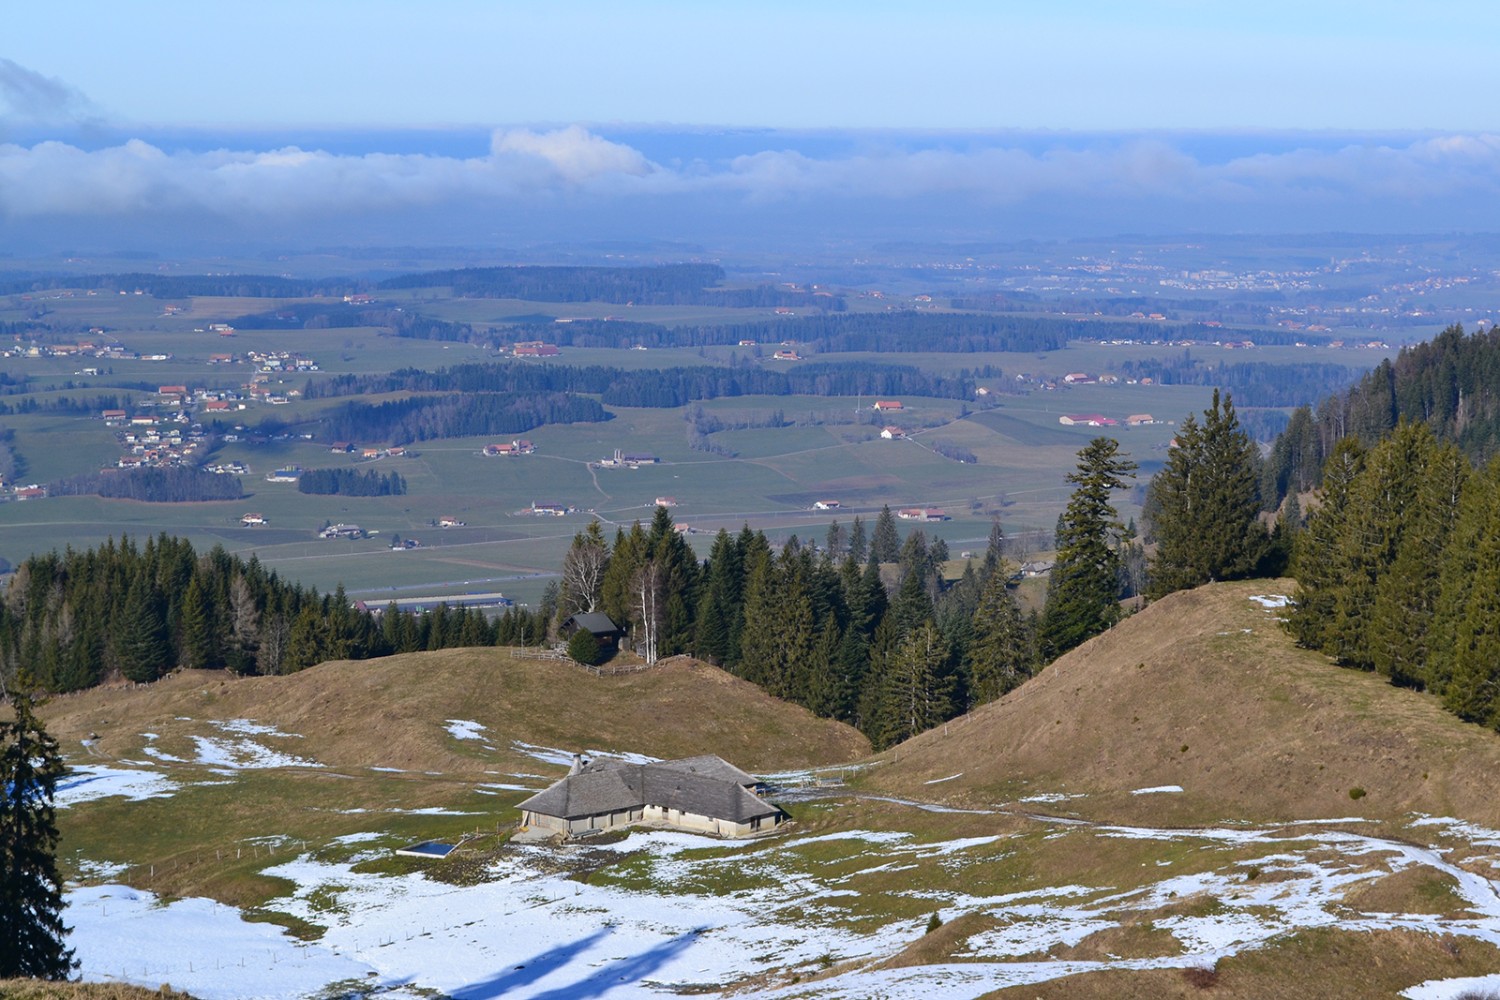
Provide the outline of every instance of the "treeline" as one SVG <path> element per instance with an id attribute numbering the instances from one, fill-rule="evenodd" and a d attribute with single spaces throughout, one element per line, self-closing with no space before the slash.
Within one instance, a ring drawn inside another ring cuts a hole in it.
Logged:
<path id="1" fill-rule="evenodd" d="M 661 305 L 704 304 L 705 290 L 722 282 L 726 276 L 722 268 L 708 264 L 678 264 L 642 267 L 520 266 L 453 269 L 403 275 L 381 281 L 379 289 L 447 287 L 457 296 L 523 299 L 532 301 L 629 303 Z"/>
<path id="2" fill-rule="evenodd" d="M 469 342 L 477 339 L 476 331 L 469 324 L 447 321 L 399 308 L 380 306 L 358 306 L 335 301 L 287 305 L 273 311 L 243 315 L 230 320 L 230 325 L 240 329 L 334 329 L 368 327 L 388 328 L 398 337 L 455 342 Z"/>
<path id="3" fill-rule="evenodd" d="M 1448 709 L 1463 718 L 1500 730 L 1500 459 L 1477 473 L 1456 443 L 1438 441 L 1428 424 L 1404 423 L 1372 448 L 1367 449 L 1354 437 L 1345 438 L 1335 448 L 1324 469 L 1321 502 L 1297 540 L 1294 570 L 1299 586 L 1288 624 L 1300 644 L 1325 652 L 1344 665 L 1380 673 L 1394 684 L 1427 690 L 1441 698 Z"/>
<path id="4" fill-rule="evenodd" d="M 266 275 L 166 275 L 133 272 L 89 275 L 36 275 L 0 280 L 0 294 L 16 294 L 63 289 L 99 290 L 116 293 L 140 291 L 156 298 L 184 298 L 194 296 L 234 297 L 302 297 L 319 295 L 342 296 L 368 290 L 367 284 L 356 280 L 337 278 L 300 279 Z"/>
<path id="5" fill-rule="evenodd" d="M 721 530 L 706 561 L 700 564 L 677 531 L 666 508 L 658 508 L 651 525 L 619 530 L 610 542 L 596 522 L 577 536 L 564 562 L 558 616 L 600 610 L 628 628 L 632 645 L 648 660 L 687 652 L 723 666 L 774 695 L 804 705 L 818 715 L 847 721 L 863 730 L 877 746 L 889 746 L 1008 691 L 1037 669 L 1035 625 L 1013 600 L 1000 552 L 1004 539 L 996 525 L 983 561 L 949 584 L 939 571 L 949 555 L 945 544 L 916 528 L 902 540 L 890 509 L 883 510 L 869 535 L 859 517 L 849 526 L 831 524 L 821 552 L 793 538 L 776 553 L 763 534 L 746 528 L 736 536 Z M 883 564 L 895 575 L 889 582 L 882 574 Z"/>
<path id="6" fill-rule="evenodd" d="M 1052 351 L 1062 349 L 1070 339 L 1093 339 L 1104 335 L 1096 322 L 1041 316 L 1005 316 L 907 311 L 884 313 L 826 313 L 797 318 L 733 323 L 674 326 L 606 320 L 577 320 L 564 324 L 549 323 L 515 327 L 515 339 L 544 339 L 563 346 L 624 348 L 640 345 L 650 348 L 717 346 L 734 346 L 748 340 L 767 346 L 791 342 L 823 352 L 944 353 Z"/>
<path id="7" fill-rule="evenodd" d="M 85 398 L 64 396 L 39 399 L 34 396 L 28 396 L 13 403 L 0 401 L 0 415 L 47 413 L 74 416 L 93 416 L 106 409 L 130 409 L 134 403 L 134 397 L 128 396 L 121 397 L 110 394 L 100 394 Z M 26 391 L 24 387 L 13 390 L 19 392 Z M 154 391 L 157 386 L 153 385 L 148 391 Z"/>
<path id="8" fill-rule="evenodd" d="M 516 434 L 547 424 L 608 421 L 611 417 L 598 401 L 559 392 L 532 392 L 520 393 L 476 392 L 438 396 L 420 396 L 377 404 L 350 401 L 328 412 L 321 418 L 328 437 L 334 440 L 371 441 L 401 444 L 438 438 Z"/>
<path id="9" fill-rule="evenodd" d="M 1346 391 L 1326 398 L 1316 406 L 1294 412 L 1284 434 L 1276 441 L 1268 465 L 1268 483 L 1277 501 L 1291 489 L 1306 490 L 1318 485 L 1325 464 L 1341 439 L 1349 435 L 1369 449 L 1404 422 L 1426 424 L 1440 441 L 1452 441 L 1471 462 L 1481 464 L 1500 454 L 1500 332 L 1494 327 L 1467 335 L 1461 325 L 1453 325 L 1428 342 L 1402 349 L 1394 361 L 1385 360 Z"/>
<path id="10" fill-rule="evenodd" d="M 241 673 L 286 674 L 332 659 L 359 659 L 449 647 L 540 643 L 553 608 L 544 604 L 536 613 L 514 607 L 492 623 L 481 610 L 441 605 L 430 614 L 403 614 L 391 606 L 379 615 L 352 607 L 341 587 L 329 595 L 285 582 L 253 558 L 247 562 L 217 546 L 200 557 L 187 541 L 162 535 L 138 547 L 126 537 L 89 550 L 33 556 L 19 566 L 0 599 L 0 669 L 7 680 L 22 677 L 28 685 L 54 692 L 78 690 L 115 677 L 138 682 L 149 682 L 176 668 L 225 668 Z"/>
<path id="11" fill-rule="evenodd" d="M 392 392 L 537 393 L 597 393 L 607 405 L 675 408 L 694 401 L 746 395 L 809 396 L 905 395 L 957 399 L 971 398 L 974 388 L 971 378 L 937 375 L 909 366 L 838 362 L 799 365 L 789 369 L 769 369 L 751 364 L 634 370 L 597 366 L 534 365 L 519 363 L 461 365 L 432 372 L 404 369 L 385 375 L 345 375 L 306 384 L 303 395 L 310 399 Z"/>
<path id="12" fill-rule="evenodd" d="M 297 489 L 301 494 L 336 495 L 356 497 L 395 496 L 407 494 L 407 484 L 403 477 L 393 471 L 383 475 L 373 470 L 362 472 L 351 469 L 313 469 L 304 471 L 298 479 Z"/>
<path id="13" fill-rule="evenodd" d="M 1312 405 L 1335 393 L 1342 392 L 1358 379 L 1363 369 L 1329 363 L 1283 364 L 1220 361 L 1211 365 L 1185 354 L 1177 359 L 1142 359 L 1124 361 L 1119 368 L 1121 375 L 1138 379 L 1148 377 L 1162 385 L 1193 385 L 1217 387 L 1231 391 L 1241 407 L 1291 407 Z"/>
<path id="14" fill-rule="evenodd" d="M 81 474 L 55 481 L 46 486 L 50 496 L 97 495 L 104 498 L 136 500 L 150 502 L 191 502 L 241 499 L 245 496 L 242 481 L 236 476 L 216 474 L 189 467 L 124 469 L 106 470 Z"/>

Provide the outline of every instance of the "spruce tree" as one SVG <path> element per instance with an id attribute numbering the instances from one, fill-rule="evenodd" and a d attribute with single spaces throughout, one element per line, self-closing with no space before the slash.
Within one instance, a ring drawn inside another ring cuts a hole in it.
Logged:
<path id="1" fill-rule="evenodd" d="M 875 526 L 870 547 L 870 555 L 876 562 L 887 563 L 898 561 L 902 542 L 896 525 L 894 516 L 888 505 L 883 505 Z"/>
<path id="2" fill-rule="evenodd" d="M 1123 527 L 1111 502 L 1112 492 L 1125 488 L 1133 477 L 1137 465 L 1119 453 L 1118 441 L 1100 436 L 1079 452 L 1077 470 L 1066 477 L 1076 487 L 1058 524 L 1056 562 L 1050 576 L 1047 600 L 1041 624 L 1040 646 L 1049 661 L 1111 627 L 1119 618 L 1119 558 L 1115 543 Z"/>
<path id="3" fill-rule="evenodd" d="M 1344 585 L 1346 550 L 1343 543 L 1354 488 L 1364 462 L 1364 449 L 1355 438 L 1344 438 L 1338 442 L 1324 467 L 1319 502 L 1297 539 L 1292 558 L 1292 573 L 1299 583 L 1288 616 L 1288 626 L 1299 645 L 1329 652 L 1330 625 Z"/>
<path id="4" fill-rule="evenodd" d="M 1425 425 L 1417 432 L 1425 441 L 1414 501 L 1405 515 L 1406 524 L 1390 566 L 1377 582 L 1373 612 L 1367 644 L 1370 660 L 1376 670 L 1401 686 L 1424 687 L 1426 682 L 1430 635 L 1439 597 L 1441 560 L 1457 519 L 1462 492 L 1471 473 L 1470 465 L 1453 444 L 1438 446 Z"/>
<path id="5" fill-rule="evenodd" d="M 121 672 L 126 679 L 137 682 L 154 681 L 172 667 L 171 654 L 160 606 L 151 584 L 138 576 L 129 588 L 115 642 L 115 651 Z"/>
<path id="6" fill-rule="evenodd" d="M 1031 675 L 1033 668 L 1033 649 L 1027 621 L 1007 586 L 1004 572 L 993 573 L 973 617 L 972 640 L 967 649 L 965 662 L 968 670 L 970 693 L 974 706 L 998 699 Z"/>
<path id="7" fill-rule="evenodd" d="M 951 717 L 953 681 L 948 665 L 950 650 L 933 622 L 929 620 L 921 624 L 901 642 L 890 659 L 885 675 L 882 710 L 881 744 L 888 747 L 923 732 Z"/>
<path id="8" fill-rule="evenodd" d="M 1201 425 L 1190 415 L 1182 422 L 1166 465 L 1150 483 L 1148 504 L 1158 551 L 1151 565 L 1149 594 L 1154 598 L 1212 581 L 1242 578 L 1254 572 L 1266 545 L 1266 534 L 1258 522 L 1259 453 L 1249 435 L 1240 428 L 1231 399 L 1215 390 Z"/>
<path id="9" fill-rule="evenodd" d="M 69 930 L 62 921 L 62 882 L 56 867 L 57 830 L 53 802 L 57 781 L 64 769 L 58 745 L 35 716 L 29 695 L 11 694 L 12 719 L 0 725 L 0 877 L 0 980 L 25 977 L 58 980 L 67 978 L 75 967 L 72 951 L 63 945 Z"/>

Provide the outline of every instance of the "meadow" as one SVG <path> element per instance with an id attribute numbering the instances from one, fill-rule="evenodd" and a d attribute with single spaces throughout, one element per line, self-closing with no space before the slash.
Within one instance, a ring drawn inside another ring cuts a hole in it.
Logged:
<path id="1" fill-rule="evenodd" d="M 1070 493 L 1065 479 L 1079 449 L 1098 433 L 1114 433 L 1140 468 L 1142 483 L 1163 461 L 1177 420 L 1208 405 L 1209 387 L 1118 383 L 1039 388 L 1038 382 L 1077 370 L 1102 375 L 1127 360 L 1180 357 L 1183 347 L 1078 343 L 1047 353 L 824 354 L 815 360 L 911 366 L 948 376 L 990 367 L 1000 374 L 975 380 L 990 393 L 967 401 L 905 397 L 899 415 L 874 414 L 868 397 L 748 396 L 713 399 L 673 409 L 609 406 L 606 423 L 541 426 L 525 433 L 537 452 L 520 458 L 483 458 L 487 437 L 414 441 L 407 457 L 367 462 L 355 455 L 330 454 L 319 417 L 349 397 L 305 400 L 296 391 L 328 377 L 499 360 L 495 350 L 470 344 L 398 338 L 381 329 L 238 330 L 231 338 L 209 331 L 209 325 L 314 300 L 201 297 L 179 302 L 175 315 L 150 296 L 75 292 L 10 297 L 0 302 L 0 322 L 42 321 L 158 359 L 19 356 L 0 359 L 0 373 L 20 381 L 2 402 L 151 398 L 140 387 L 173 384 L 237 390 L 249 380 L 253 364 L 208 364 L 210 354 L 284 351 L 312 358 L 318 371 L 268 374 L 271 391 L 292 394 L 284 405 L 252 403 L 219 419 L 246 429 L 202 459 L 248 466 L 244 500 L 166 505 L 75 496 L 0 505 L 0 556 L 14 563 L 37 551 L 165 531 L 248 555 L 322 590 L 338 585 L 367 598 L 410 588 L 455 594 L 493 583 L 527 602 L 539 596 L 574 533 L 595 516 L 610 530 L 650 518 L 656 497 L 674 497 L 673 517 L 692 528 L 691 542 L 704 553 L 715 531 L 750 525 L 780 542 L 793 535 L 821 539 L 830 520 L 872 519 L 882 507 L 938 507 L 952 519 L 923 527 L 956 550 L 979 546 L 996 515 L 1010 534 L 1049 532 Z M 43 483 L 113 465 L 122 451 L 115 431 L 95 417 L 42 410 L 0 416 L 19 462 L 16 483 Z M 769 310 L 450 298 L 439 288 L 390 295 L 392 300 L 424 314 L 485 327 L 540 314 L 585 317 L 616 316 L 671 325 L 761 320 Z M 405 496 L 369 498 L 307 496 L 263 476 L 290 464 L 398 471 L 409 486 Z M 573 349 L 531 364 L 602 365 L 630 370 L 744 363 L 751 348 Z M 1373 364 L 1375 352 L 1267 348 L 1233 354 L 1234 362 Z M 1106 429 L 1061 425 L 1059 416 L 1152 414 L 1154 425 Z M 617 449 L 655 454 L 662 462 L 635 469 L 598 468 Z M 372 537 L 353 541 L 320 541 L 315 533 L 329 522 L 358 523 Z M 691 447 L 695 411 L 717 422 L 706 451 Z M 564 503 L 577 512 L 541 519 L 522 513 L 534 503 Z M 1139 492 L 1118 497 L 1123 518 L 1137 518 Z M 882 440 L 878 431 L 886 422 L 904 428 L 905 440 Z M 268 527 L 243 528 L 239 518 L 249 512 L 264 514 Z M 391 552 L 394 535 L 420 540 L 421 548 Z M 850 310 L 882 308 L 878 301 L 853 295 Z M 839 500 L 836 514 L 812 511 L 815 501 Z M 939 450 L 972 454 L 973 464 L 943 457 Z M 438 529 L 439 518 L 457 518 L 465 527 Z"/>

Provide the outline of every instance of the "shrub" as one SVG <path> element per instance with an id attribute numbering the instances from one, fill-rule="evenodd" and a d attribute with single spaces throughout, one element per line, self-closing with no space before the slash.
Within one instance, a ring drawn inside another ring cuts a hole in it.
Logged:
<path id="1" fill-rule="evenodd" d="M 596 666 L 603 660 L 604 648 L 592 633 L 580 628 L 571 637 L 567 645 L 567 655 L 577 662 L 589 666 Z"/>
<path id="2" fill-rule="evenodd" d="M 934 912 L 930 917 L 924 933 L 929 934 L 941 927 L 943 923 L 938 913 Z"/>
<path id="3" fill-rule="evenodd" d="M 1357 786 L 1350 789 L 1348 794 L 1351 799 L 1356 801 L 1363 798 L 1367 794 L 1364 788 Z"/>

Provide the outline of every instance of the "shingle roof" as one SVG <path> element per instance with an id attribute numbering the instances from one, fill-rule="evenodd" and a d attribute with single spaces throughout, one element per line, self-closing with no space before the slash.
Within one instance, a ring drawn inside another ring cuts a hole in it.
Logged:
<path id="1" fill-rule="evenodd" d="M 617 633 L 621 630 L 606 614 L 599 612 L 574 614 L 567 620 L 578 628 L 588 631 L 596 635 Z"/>
<path id="2" fill-rule="evenodd" d="M 757 779 L 719 758 L 708 756 L 673 761 L 639 764 L 594 762 L 578 773 L 566 777 L 520 804 L 522 810 L 569 820 L 651 806 L 743 823 L 757 817 L 776 815 L 779 810 L 750 792 L 743 784 L 753 784 Z"/>

